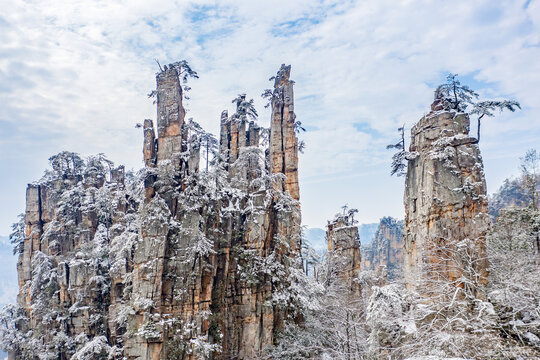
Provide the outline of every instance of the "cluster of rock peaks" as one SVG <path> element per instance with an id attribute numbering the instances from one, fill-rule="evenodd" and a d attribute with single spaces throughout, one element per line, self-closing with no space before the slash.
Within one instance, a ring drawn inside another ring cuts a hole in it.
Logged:
<path id="1" fill-rule="evenodd" d="M 183 93 L 177 68 L 171 66 L 157 74 L 157 130 L 152 120 L 144 120 L 143 170 L 136 174 L 125 174 L 123 168 L 115 168 L 102 156 L 85 162 L 73 153 L 62 153 L 52 160 L 55 169 L 37 183 L 28 186 L 26 214 L 24 218 L 25 235 L 19 246 L 19 305 L 12 310 L 18 317 L 13 336 L 19 338 L 9 348 L 11 358 L 20 359 L 48 356 L 60 359 L 119 358 L 126 359 L 254 358 L 263 354 L 275 342 L 276 334 L 290 322 L 299 322 L 297 294 L 290 284 L 301 265 L 300 215 L 298 177 L 298 142 L 295 132 L 293 84 L 289 79 L 291 67 L 283 65 L 277 75 L 271 101 L 272 111 L 268 150 L 259 147 L 260 127 L 245 117 L 244 98 L 238 100 L 236 113 L 229 117 L 226 111 L 222 112 L 219 144 L 211 169 L 200 169 L 201 152 L 211 139 L 203 130 L 185 121 L 185 110 L 182 103 Z"/>
<path id="2" fill-rule="evenodd" d="M 310 351 L 301 347 L 337 324 L 314 317 L 314 309 L 331 308 L 333 317 L 345 316 L 347 354 L 365 354 L 359 332 L 368 324 L 370 346 L 376 344 L 385 350 L 370 352 L 385 358 L 395 349 L 403 323 L 387 325 L 378 314 L 402 315 L 407 307 L 394 286 L 374 290 L 367 310 L 358 311 L 365 301 L 360 270 L 374 270 L 389 282 L 404 279 L 407 286 L 423 296 L 436 297 L 441 281 L 456 288 L 485 285 L 487 278 L 485 240 L 489 222 L 483 166 L 476 139 L 469 137 L 469 115 L 443 108 L 438 98 L 429 113 L 413 127 L 407 168 L 404 222 L 384 217 L 370 246 L 361 249 L 353 209 L 336 216 L 327 226 L 328 253 L 321 274 L 325 277 L 324 284 L 308 279 L 303 269 L 301 228 L 297 126 L 290 66 L 282 65 L 275 78 L 273 90 L 268 92 L 272 112 L 268 132 L 255 122 L 256 112 L 244 94 L 237 97 L 235 113 L 221 112 L 219 140 L 193 122 L 186 121 L 179 67 L 170 66 L 156 75 L 157 121 L 146 119 L 143 125 L 143 168 L 136 174 L 115 166 L 101 154 L 84 160 L 74 153 L 64 152 L 50 158 L 52 169 L 39 181 L 27 187 L 26 208 L 15 243 L 18 254 L 19 293 L 16 306 L 8 307 L 2 344 L 10 353 L 10 359 L 118 359 L 139 360 L 272 358 L 272 349 L 291 355 L 280 340 L 292 328 L 310 334 L 306 324 L 325 326 L 317 333 L 301 338 L 300 354 L 317 359 L 318 354 L 329 354 L 323 346 L 345 351 L 344 345 L 327 336 Z M 474 264 L 462 263 L 464 253 Z M 326 293 L 345 297 L 320 298 Z M 390 309 L 380 305 L 397 301 Z M 268 147 L 259 145 L 267 137 Z M 353 343 L 349 329 L 355 332 Z"/>

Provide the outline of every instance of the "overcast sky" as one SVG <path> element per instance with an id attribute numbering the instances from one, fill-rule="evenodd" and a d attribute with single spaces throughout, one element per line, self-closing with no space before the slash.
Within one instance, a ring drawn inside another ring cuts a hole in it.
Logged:
<path id="1" fill-rule="evenodd" d="M 116 163 L 135 169 L 142 167 L 142 131 L 133 126 L 145 118 L 155 118 L 155 107 L 146 95 L 155 87 L 156 57 L 163 64 L 186 58 L 201 77 L 193 82 L 188 115 L 217 135 L 221 110 L 233 108 L 231 101 L 240 91 L 255 99 L 263 127 L 269 124 L 269 114 L 260 95 L 282 63 L 291 64 L 295 88 L 297 117 L 308 131 L 301 135 L 308 147 L 300 159 L 300 187 L 304 223 L 311 227 L 323 227 L 344 202 L 359 209 L 360 223 L 374 222 L 386 215 L 403 218 L 403 178 L 389 177 L 390 152 L 384 146 L 396 138 L 396 128 L 404 123 L 408 129 L 429 109 L 434 88 L 450 72 L 456 73 L 483 96 L 519 99 L 524 110 L 484 120 L 481 147 L 489 189 L 493 193 L 507 176 L 518 173 L 519 158 L 529 148 L 538 148 L 540 136 L 540 0 L 479 1 L 389 1 L 375 0 L 353 1 L 276 0 L 268 1 L 113 1 L 25 1 L 3 0 L 0 18 L 0 234 L 8 234 L 17 214 L 24 210 L 25 185 L 39 178 L 47 166 L 47 157 L 66 149 L 85 155 L 103 152 Z"/>

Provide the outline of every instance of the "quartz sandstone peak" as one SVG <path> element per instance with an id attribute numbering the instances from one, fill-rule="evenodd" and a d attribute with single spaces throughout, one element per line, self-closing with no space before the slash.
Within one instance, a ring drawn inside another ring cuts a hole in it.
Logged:
<path id="1" fill-rule="evenodd" d="M 246 217 L 239 212 L 228 215 L 225 209 L 238 200 L 227 197 L 212 203 L 195 205 L 190 203 L 186 185 L 199 176 L 198 162 L 199 142 L 191 136 L 189 143 L 184 120 L 181 92 L 176 73 L 167 70 L 157 76 L 159 134 L 157 147 L 158 171 L 152 186 L 157 196 L 145 204 L 141 212 L 151 219 L 158 213 L 166 222 L 143 224 L 141 229 L 142 241 L 135 250 L 135 264 L 133 274 L 133 290 L 140 302 L 152 304 L 151 308 L 135 308 L 134 326 L 140 329 L 158 319 L 168 319 L 172 326 L 155 325 L 154 337 L 137 336 L 129 338 L 126 345 L 126 354 L 134 358 L 158 359 L 174 351 L 175 347 L 201 339 L 221 358 L 252 358 L 261 354 L 266 347 L 272 345 L 276 332 L 283 327 L 288 315 L 286 307 L 273 305 L 271 300 L 277 290 L 271 278 L 252 267 L 261 262 L 275 261 L 282 266 L 292 266 L 283 262 L 290 257 L 298 256 L 294 249 L 299 249 L 299 213 L 299 208 L 293 206 L 290 212 L 277 211 L 274 203 L 268 203 L 264 193 L 247 194 L 257 211 Z M 252 121 L 248 123 L 242 115 L 242 109 L 229 118 L 227 110 L 221 113 L 220 157 L 224 162 L 230 178 L 237 185 L 262 175 L 254 169 L 259 163 L 248 164 L 247 169 L 240 171 L 240 166 L 252 153 L 246 152 L 249 146 L 257 151 L 259 144 L 259 127 Z M 201 247 L 209 247 L 206 252 L 190 260 L 190 252 Z M 180 176 L 180 184 L 164 185 L 170 179 L 171 171 Z M 197 349 L 192 346 L 185 349 L 185 358 L 196 357 Z M 286 249 L 279 245 L 279 241 L 292 242 Z M 185 334 L 187 327 L 190 333 L 179 338 L 174 333 L 179 332 Z M 243 207 L 247 199 L 240 199 L 239 206 Z M 274 146 L 275 139 L 270 139 L 270 147 Z M 250 186 L 239 188 L 249 192 Z M 298 154 L 289 154 L 296 159 Z M 244 271 L 253 271 L 247 276 Z M 249 280 L 248 276 L 259 277 Z M 245 101 L 245 94 L 240 100 Z"/>
<path id="2" fill-rule="evenodd" d="M 482 161 L 476 139 L 469 136 L 469 115 L 444 109 L 440 100 L 436 98 L 430 113 L 421 118 L 411 131 L 411 140 L 404 199 L 406 213 L 404 231 L 405 280 L 408 286 L 428 291 L 433 279 L 443 279 L 449 283 L 454 282 L 463 274 L 462 265 L 457 258 L 459 249 L 466 245 L 471 247 L 474 254 L 474 267 L 478 275 L 477 281 L 481 284 L 487 282 L 487 263 L 485 249 L 485 237 L 490 224 L 486 192 L 486 186 Z"/>
<path id="3" fill-rule="evenodd" d="M 376 234 L 371 243 L 362 249 L 362 270 L 368 270 L 381 271 L 387 274 L 388 280 L 392 281 L 401 277 L 403 268 L 403 221 L 399 221 L 391 217 L 383 217 L 380 221 Z"/>
<path id="4" fill-rule="evenodd" d="M 270 153 L 271 165 L 270 172 L 275 174 L 280 173 L 285 175 L 286 179 L 281 186 L 281 189 L 289 192 L 294 199 L 299 200 L 300 196 L 299 192 L 298 177 L 298 140 L 295 131 L 295 123 L 293 83 L 289 78 L 291 69 L 291 65 L 285 66 L 283 63 L 275 78 L 273 94 L 271 103 L 272 113 L 270 129 Z"/>
<path id="5" fill-rule="evenodd" d="M 348 291 L 352 294 L 359 295 L 361 290 L 357 281 L 355 281 L 358 277 L 361 265 L 360 240 L 358 233 L 358 227 L 354 224 L 354 220 L 350 216 L 342 214 L 338 214 L 332 221 L 328 223 L 326 235 L 330 271 L 335 274 L 338 280 L 345 284 Z"/>
<path id="6" fill-rule="evenodd" d="M 297 321 L 298 299 L 291 282 L 302 265 L 300 258 L 301 247 L 299 193 L 297 175 L 298 148 L 294 128 L 292 83 L 281 72 L 273 106 L 269 164 L 264 164 L 264 150 L 259 147 L 259 125 L 222 112 L 219 154 L 215 168 L 204 172 L 199 168 L 201 144 L 199 136 L 184 120 L 185 112 L 182 103 L 182 87 L 174 66 L 157 74 L 157 137 L 152 120 L 144 120 L 143 155 L 145 167 L 138 175 L 125 176 L 123 167 L 111 168 L 111 162 L 98 156 L 86 162 L 73 158 L 78 167 L 55 169 L 54 174 L 27 189 L 26 230 L 18 264 L 20 293 L 17 301 L 27 320 L 20 320 L 19 330 L 29 348 L 14 347 L 9 355 L 18 360 L 27 351 L 54 354 L 61 359 L 70 358 L 75 352 L 90 351 L 80 344 L 89 343 L 98 358 L 109 354 L 131 360 L 193 359 L 212 357 L 216 359 L 252 359 L 260 356 L 275 343 L 277 334 L 291 321 Z M 35 310 L 38 304 L 45 306 L 45 314 Z"/>

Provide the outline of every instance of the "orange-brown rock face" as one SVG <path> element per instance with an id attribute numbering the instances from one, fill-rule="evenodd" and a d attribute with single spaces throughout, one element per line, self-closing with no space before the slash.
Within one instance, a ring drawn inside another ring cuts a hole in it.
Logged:
<path id="1" fill-rule="evenodd" d="M 360 271 L 361 263 L 360 243 L 357 226 L 353 225 L 347 216 L 338 216 L 333 221 L 328 223 L 326 235 L 330 268 L 347 287 L 350 292 L 358 295 L 360 291 L 359 283 L 355 281 L 358 277 Z"/>
<path id="2" fill-rule="evenodd" d="M 390 217 L 386 217 L 381 219 L 380 223 L 372 243 L 362 249 L 362 270 L 376 270 L 383 269 L 390 281 L 402 277 L 403 265 L 403 236 L 402 232 L 403 226 L 403 222 Z"/>
<path id="3" fill-rule="evenodd" d="M 158 161 L 171 159 L 175 155 L 185 150 L 185 142 L 187 139 L 187 132 L 184 125 L 185 111 L 183 107 L 182 100 L 183 92 L 176 69 L 170 67 L 156 76 L 157 88 L 157 116 L 158 138 Z"/>
<path id="4" fill-rule="evenodd" d="M 143 127 L 144 135 L 143 155 L 145 164 L 145 166 L 150 167 L 155 167 L 157 159 L 156 158 L 156 153 L 157 149 L 156 148 L 155 133 L 153 123 L 153 121 L 149 119 L 145 119 Z"/>
<path id="5" fill-rule="evenodd" d="M 485 236 L 489 226 L 489 219 L 483 165 L 476 139 L 469 137 L 469 118 L 467 114 L 443 110 L 437 99 L 432 107 L 432 111 L 421 119 L 411 130 L 410 159 L 408 165 L 404 200 L 406 212 L 404 234 L 405 279 L 408 286 L 428 291 L 434 279 L 450 282 L 457 280 L 463 273 L 464 264 L 460 252 L 467 247 L 472 248 L 474 261 L 472 265 L 477 273 L 477 282 L 484 284 L 487 280 L 487 261 L 485 255 Z"/>
<path id="6" fill-rule="evenodd" d="M 295 121 L 293 83 L 289 80 L 291 67 L 283 64 L 277 74 L 275 78 L 274 90 L 271 104 L 272 108 L 272 114 L 270 130 L 270 153 L 271 165 L 270 172 L 276 174 L 281 173 L 287 176 L 283 186 L 283 190 L 288 191 L 294 199 L 299 200 L 298 171 L 298 141 L 295 131 Z"/>
<path id="7" fill-rule="evenodd" d="M 298 204 L 280 189 L 262 189 L 260 180 L 254 186 L 251 182 L 265 176 L 259 144 L 259 127 L 252 121 L 248 123 L 240 108 L 229 118 L 226 110 L 221 114 L 219 151 L 227 173 L 222 180 L 217 172 L 215 181 L 209 182 L 209 173 L 200 174 L 198 166 L 200 143 L 191 136 L 183 154 L 174 147 L 163 147 L 164 142 L 188 137 L 187 132 L 177 134 L 176 115 L 182 103 L 174 105 L 174 101 L 181 101 L 181 92 L 175 95 L 178 89 L 167 71 L 158 76 L 158 127 L 157 166 L 147 182 L 147 196 L 141 210 L 141 238 L 134 252 L 133 264 L 131 305 L 135 313 L 129 317 L 128 325 L 134 335 L 125 339 L 124 353 L 128 358 L 154 360 L 175 356 L 188 359 L 204 357 L 205 352 L 217 358 L 251 359 L 261 355 L 265 348 L 273 344 L 276 332 L 283 328 L 289 314 L 285 303 L 276 303 L 286 284 L 276 280 L 275 274 L 268 273 L 266 267 L 278 267 L 285 274 L 299 254 L 300 245 L 300 220 Z M 235 191 L 215 196 L 212 187 L 227 181 Z M 145 158 L 147 145 L 151 139 L 151 134 L 145 137 Z M 164 109 L 173 109 L 171 118 Z M 276 147 L 275 139 L 271 139 L 270 146 Z M 271 163 L 269 167 L 277 171 L 278 167 Z M 285 132 L 282 128 L 274 128 L 280 133 Z M 292 147 L 289 152 L 296 151 L 298 147 Z M 179 163 L 181 168 L 170 166 Z M 251 210 L 243 210 L 248 204 Z"/>

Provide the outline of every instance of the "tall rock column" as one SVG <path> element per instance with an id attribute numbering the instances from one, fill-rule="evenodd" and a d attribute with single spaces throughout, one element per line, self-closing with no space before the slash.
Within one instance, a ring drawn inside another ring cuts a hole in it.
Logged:
<path id="1" fill-rule="evenodd" d="M 380 221 L 376 234 L 371 244 L 363 248 L 362 259 L 362 270 L 382 270 L 388 276 L 388 280 L 393 280 L 402 276 L 403 264 L 403 221 L 398 221 L 391 217 L 383 217 Z"/>
<path id="2" fill-rule="evenodd" d="M 355 293 L 359 293 L 360 289 L 359 284 L 353 280 L 357 278 L 360 271 L 361 262 L 360 243 L 358 231 L 358 227 L 354 225 L 347 216 L 337 216 L 333 221 L 328 223 L 326 235 L 328 251 L 330 271 L 336 274 L 339 279 L 345 284 L 350 292 Z"/>
<path id="3" fill-rule="evenodd" d="M 295 131 L 296 116 L 294 112 L 294 100 L 293 83 L 290 79 L 291 66 L 282 64 L 275 77 L 274 88 L 271 103 L 272 110 L 270 128 L 268 160 L 270 174 L 285 174 L 285 180 L 275 185 L 278 191 L 288 193 L 292 199 L 298 201 L 300 197 L 298 179 L 298 141 Z M 299 202 L 287 216 L 278 216 L 275 222 L 275 237 L 286 240 L 292 256 L 299 255 L 301 250 L 301 216 Z"/>
<path id="4" fill-rule="evenodd" d="M 133 252 L 132 291 L 131 305 L 133 310 L 126 327 L 137 336 L 126 337 L 124 350 L 128 358 L 151 360 L 166 358 L 174 346 L 172 336 L 169 332 L 177 330 L 169 324 L 175 322 L 185 324 L 201 324 L 200 305 L 203 299 L 207 308 L 208 298 L 200 299 L 202 291 L 203 271 L 198 271 L 199 259 L 189 259 L 189 251 L 203 234 L 199 234 L 200 216 L 198 210 L 191 209 L 183 194 L 188 185 L 189 175 L 196 175 L 199 169 L 200 151 L 200 141 L 196 135 L 189 136 L 189 132 L 184 120 L 185 112 L 182 102 L 183 91 L 176 68 L 170 66 L 156 75 L 157 95 L 157 142 L 151 120 L 145 120 L 143 151 L 147 174 L 145 180 L 145 203 L 141 207 L 140 238 Z M 192 260 L 193 269 L 185 264 Z M 169 323 L 159 323 L 165 318 Z M 183 292 L 176 290 L 181 287 Z"/>
<path id="5" fill-rule="evenodd" d="M 155 133 L 154 128 L 153 121 L 149 119 L 145 119 L 143 127 L 144 135 L 143 154 L 145 166 L 150 167 L 155 167 L 156 163 L 156 148 Z"/>
<path id="6" fill-rule="evenodd" d="M 489 227 L 489 219 L 485 180 L 482 161 L 476 139 L 469 136 L 470 117 L 466 114 L 444 109 L 440 101 L 436 98 L 431 112 L 423 117 L 411 130 L 411 140 L 404 201 L 406 214 L 404 232 L 405 268 L 405 279 L 408 287 L 417 288 L 420 292 L 431 291 L 436 281 L 455 282 L 459 286 L 463 286 L 458 279 L 463 275 L 465 266 L 459 254 L 466 246 L 474 250 L 473 265 L 476 272 L 476 282 L 480 284 L 487 282 L 487 262 L 485 254 L 485 236 Z"/>
<path id="7" fill-rule="evenodd" d="M 272 101 L 272 113 L 270 129 L 270 172 L 275 174 L 280 173 L 284 174 L 286 177 L 282 190 L 289 192 L 294 199 L 299 200 L 298 169 L 298 140 L 295 133 L 295 121 L 293 83 L 289 80 L 291 68 L 290 64 L 286 67 L 283 63 L 275 78 L 274 89 Z"/>
<path id="8" fill-rule="evenodd" d="M 237 160 L 240 155 L 241 149 L 248 146 L 259 146 L 260 128 L 254 121 L 247 121 L 246 118 L 245 110 L 241 110 L 238 103 L 236 111 L 229 119 L 227 110 L 224 110 L 221 115 L 220 128 L 220 145 L 219 147 L 222 158 L 226 161 L 227 165 L 226 167 L 230 170 L 230 166 Z M 241 95 L 241 99 L 245 101 L 245 95 Z"/>
<path id="9" fill-rule="evenodd" d="M 157 89 L 157 114 L 158 136 L 158 161 L 170 160 L 175 153 L 179 153 L 185 150 L 185 142 L 187 139 L 187 133 L 184 128 L 185 110 L 182 103 L 182 89 L 177 72 L 172 66 L 156 75 Z"/>

